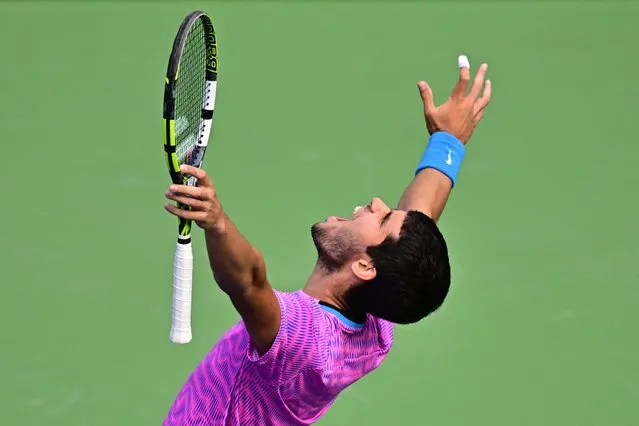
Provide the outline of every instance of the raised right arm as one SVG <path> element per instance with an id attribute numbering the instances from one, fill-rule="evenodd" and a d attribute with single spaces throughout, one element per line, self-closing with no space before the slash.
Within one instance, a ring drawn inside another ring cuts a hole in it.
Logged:
<path id="1" fill-rule="evenodd" d="M 172 184 L 166 194 L 167 198 L 190 206 L 192 210 L 182 210 L 171 204 L 164 206 L 168 211 L 176 216 L 195 221 L 199 227 L 204 230 L 209 261 L 215 279 L 219 286 L 228 296 L 243 320 L 252 341 L 260 353 L 265 353 L 273 343 L 281 324 L 281 311 L 277 297 L 267 278 L 265 262 L 261 254 L 240 232 L 225 212 L 217 197 L 213 183 L 204 170 L 189 166 L 182 166 L 182 172 L 197 179 L 198 183 L 196 187 Z"/>

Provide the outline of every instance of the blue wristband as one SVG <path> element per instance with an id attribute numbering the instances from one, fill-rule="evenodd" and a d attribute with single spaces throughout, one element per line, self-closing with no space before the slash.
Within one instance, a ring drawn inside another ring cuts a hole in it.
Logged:
<path id="1" fill-rule="evenodd" d="M 465 146 L 456 137 L 449 133 L 439 131 L 431 135 L 429 142 L 421 160 L 415 172 L 416 175 L 422 170 L 426 168 L 434 168 L 449 177 L 454 188 L 465 153 Z"/>

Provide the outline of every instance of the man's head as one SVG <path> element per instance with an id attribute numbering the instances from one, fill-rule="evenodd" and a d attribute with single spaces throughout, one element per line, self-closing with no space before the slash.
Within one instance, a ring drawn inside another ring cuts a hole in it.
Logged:
<path id="1" fill-rule="evenodd" d="M 361 208 L 349 219 L 330 217 L 324 222 L 312 226 L 312 237 L 318 251 L 318 264 L 329 273 L 343 272 L 352 276 L 353 285 L 348 288 L 345 299 L 350 308 L 368 313 L 395 323 L 412 323 L 418 321 L 437 309 L 446 297 L 450 284 L 450 267 L 446 242 L 434 222 L 425 214 L 415 211 L 392 210 L 376 197 L 369 205 Z"/>

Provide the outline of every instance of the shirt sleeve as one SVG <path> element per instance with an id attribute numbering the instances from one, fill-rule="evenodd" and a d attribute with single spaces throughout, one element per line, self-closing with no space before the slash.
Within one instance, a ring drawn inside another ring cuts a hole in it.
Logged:
<path id="1" fill-rule="evenodd" d="M 281 324 L 275 339 L 269 350 L 260 356 L 256 346 L 249 342 L 248 358 L 265 380 L 277 385 L 285 382 L 303 370 L 309 368 L 317 368 L 323 364 L 323 358 L 319 349 L 318 338 L 321 334 L 319 328 L 322 323 L 319 316 L 320 308 L 311 298 L 298 293 L 290 293 L 276 292 L 281 312 Z"/>

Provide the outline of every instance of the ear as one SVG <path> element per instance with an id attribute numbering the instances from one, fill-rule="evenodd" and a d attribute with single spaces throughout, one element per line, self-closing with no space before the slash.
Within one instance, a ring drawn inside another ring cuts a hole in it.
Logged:
<path id="1" fill-rule="evenodd" d="M 374 265 L 372 259 L 368 258 L 359 258 L 352 262 L 351 267 L 353 274 L 359 279 L 363 281 L 368 281 L 376 277 L 376 270 Z"/>

